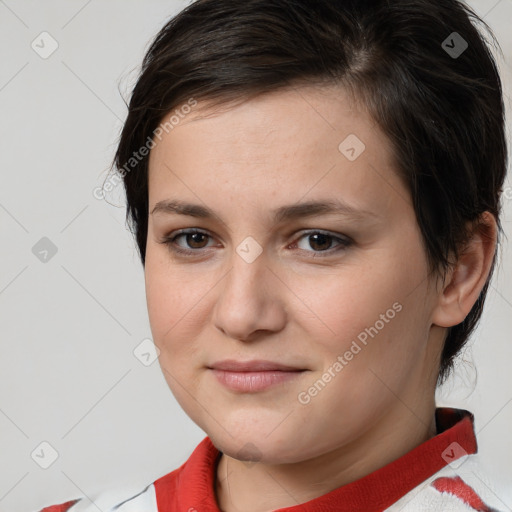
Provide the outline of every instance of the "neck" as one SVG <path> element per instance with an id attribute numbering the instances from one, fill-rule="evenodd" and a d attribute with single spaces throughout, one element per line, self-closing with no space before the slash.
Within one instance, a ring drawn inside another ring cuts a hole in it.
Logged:
<path id="1" fill-rule="evenodd" d="M 311 459 L 294 463 L 283 464 L 247 463 L 222 454 L 217 467 L 216 491 L 219 508 L 225 512 L 267 512 L 304 503 L 365 476 L 400 457 L 435 435 L 435 404 L 433 396 L 428 403 L 424 403 L 413 411 L 401 402 L 374 426 L 349 443 Z"/>

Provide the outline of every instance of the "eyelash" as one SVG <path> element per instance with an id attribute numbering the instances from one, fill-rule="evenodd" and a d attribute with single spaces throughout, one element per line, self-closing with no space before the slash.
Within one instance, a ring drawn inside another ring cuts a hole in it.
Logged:
<path id="1" fill-rule="evenodd" d="M 176 245 L 176 239 L 182 236 L 197 234 L 201 234 L 211 238 L 209 234 L 203 231 L 196 229 L 188 229 L 179 231 L 175 234 L 170 234 L 164 237 L 159 243 L 166 245 L 172 252 L 186 256 L 197 256 L 197 254 L 205 249 L 190 250 L 184 249 Z M 352 245 L 353 241 L 351 239 L 338 237 L 333 234 L 332 233 L 320 230 L 310 230 L 303 233 L 293 244 L 295 244 L 302 238 L 316 234 L 325 235 L 340 243 L 340 247 L 334 249 L 330 249 L 322 251 L 309 251 L 298 249 L 305 252 L 312 252 L 312 258 L 326 257 L 345 249 Z"/>

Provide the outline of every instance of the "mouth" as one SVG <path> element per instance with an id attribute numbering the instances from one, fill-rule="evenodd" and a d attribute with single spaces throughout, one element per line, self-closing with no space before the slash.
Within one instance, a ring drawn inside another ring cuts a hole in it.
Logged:
<path id="1" fill-rule="evenodd" d="M 219 382 L 230 390 L 245 393 L 250 393 L 262 391 L 278 384 L 282 384 L 298 378 L 298 377 L 308 370 L 275 362 L 258 360 L 243 362 L 231 360 L 226 360 L 214 364 L 208 368 L 213 374 Z"/>

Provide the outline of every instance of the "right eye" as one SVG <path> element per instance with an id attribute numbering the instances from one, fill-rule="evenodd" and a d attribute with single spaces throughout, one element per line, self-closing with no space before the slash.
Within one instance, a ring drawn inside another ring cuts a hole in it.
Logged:
<path id="1" fill-rule="evenodd" d="M 207 247 L 201 245 L 203 244 L 204 240 L 211 236 L 207 233 L 196 229 L 190 229 L 186 230 L 181 230 L 177 233 L 173 232 L 163 238 L 159 243 L 167 245 L 170 250 L 176 253 L 191 256 L 196 255 L 203 249 Z M 189 248 L 184 248 L 176 242 L 180 237 L 184 239 Z M 197 247 L 197 244 L 202 246 Z"/>

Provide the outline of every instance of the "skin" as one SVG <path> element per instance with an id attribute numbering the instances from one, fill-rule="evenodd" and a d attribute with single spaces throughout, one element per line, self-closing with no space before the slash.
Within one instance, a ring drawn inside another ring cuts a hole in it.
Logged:
<path id="1" fill-rule="evenodd" d="M 148 311 L 154 341 L 160 351 L 159 362 L 170 389 L 186 413 L 209 437 L 222 454 L 217 468 L 216 493 L 219 508 L 224 511 L 262 512 L 304 503 L 382 467 L 435 435 L 434 396 L 441 350 L 447 327 L 461 322 L 475 302 L 489 272 L 495 245 L 496 223 L 487 212 L 466 251 L 443 282 L 430 272 L 409 193 L 395 172 L 390 143 L 368 114 L 356 107 L 342 88 L 335 87 L 303 87 L 276 91 L 242 103 L 213 108 L 202 101 L 151 150 L 149 165 L 149 212 L 160 201 L 174 199 L 206 206 L 217 214 L 209 219 L 161 212 L 149 214 L 145 275 Z M 218 381 L 209 368 L 214 362 L 226 359 L 275 361 L 305 370 L 293 379 L 255 393 L 233 392 Z M 361 219 L 339 214 L 323 214 L 274 224 L 271 211 L 294 202 L 339 199 L 371 214 Z M 368 342 L 308 403 L 300 403 L 298 394 L 308 390 L 351 346 L 353 341 L 398 302 L 401 308 Z M 207 233 L 204 238 L 179 237 L 173 245 L 196 252 L 191 256 L 177 254 L 161 241 L 180 230 L 194 228 Z M 351 133 L 365 143 L 365 150 L 352 162 L 337 147 Z M 236 250 L 250 235 L 262 249 L 261 254 L 249 264 Z M 327 231 L 333 237 L 317 241 L 310 236 L 317 230 Z M 352 244 L 344 248 L 336 238 L 350 237 Z"/>

